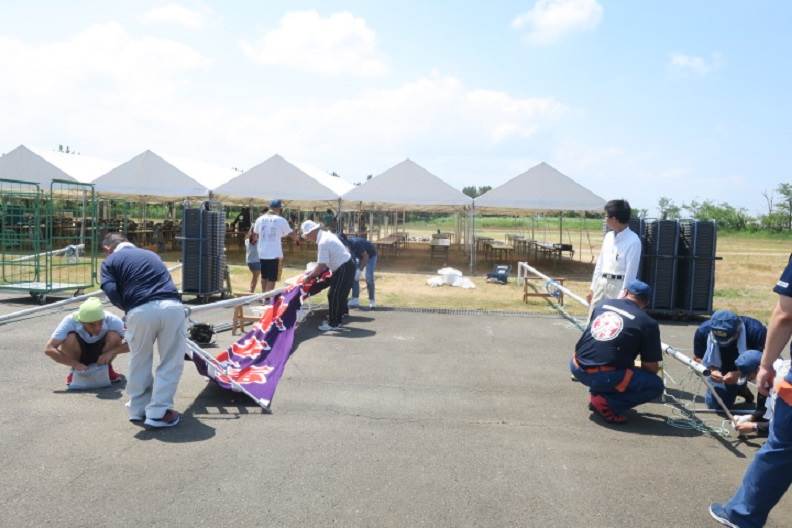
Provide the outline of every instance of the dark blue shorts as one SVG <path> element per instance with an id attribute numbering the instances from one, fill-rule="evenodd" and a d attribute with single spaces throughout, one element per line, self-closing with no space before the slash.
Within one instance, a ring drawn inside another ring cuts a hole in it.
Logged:
<path id="1" fill-rule="evenodd" d="M 272 259 L 260 259 L 262 278 L 268 281 L 273 282 L 277 281 L 279 268 L 280 259 L 276 258 Z"/>
<path id="2" fill-rule="evenodd" d="M 262 262 L 259 261 L 255 262 L 248 262 L 247 265 L 250 271 L 253 272 L 257 272 L 261 270 L 261 263 Z"/>

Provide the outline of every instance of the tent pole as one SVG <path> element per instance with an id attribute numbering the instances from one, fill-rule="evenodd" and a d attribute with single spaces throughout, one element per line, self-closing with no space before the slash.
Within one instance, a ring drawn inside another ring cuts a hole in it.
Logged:
<path id="1" fill-rule="evenodd" d="M 559 243 L 563 245 L 563 211 L 559 211 L 559 238 L 560 236 Z"/>
<path id="2" fill-rule="evenodd" d="M 476 261 L 475 232 L 475 200 L 473 200 L 468 216 L 469 220 L 469 237 L 470 259 L 470 274 L 473 275 L 474 273 Z"/>

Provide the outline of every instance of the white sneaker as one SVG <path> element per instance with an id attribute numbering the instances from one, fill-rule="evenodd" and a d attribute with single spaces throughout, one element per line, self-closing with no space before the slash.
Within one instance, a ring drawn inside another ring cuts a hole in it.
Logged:
<path id="1" fill-rule="evenodd" d="M 369 303 L 369 309 L 372 310 L 376 308 L 376 305 L 374 300 L 370 300 Z"/>
<path id="2" fill-rule="evenodd" d="M 351 307 L 359 307 L 360 305 L 359 298 L 350 298 L 348 302 L 348 306 Z"/>
<path id="3" fill-rule="evenodd" d="M 318 330 L 323 332 L 330 331 L 336 331 L 340 330 L 340 327 L 336 326 L 331 326 L 327 321 L 323 321 L 323 323 L 318 326 Z"/>

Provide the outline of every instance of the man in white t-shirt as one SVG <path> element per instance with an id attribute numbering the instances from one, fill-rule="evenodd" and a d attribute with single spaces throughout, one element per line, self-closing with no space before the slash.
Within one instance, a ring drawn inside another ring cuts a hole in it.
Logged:
<path id="1" fill-rule="evenodd" d="M 253 229 L 254 234 L 253 239 L 257 246 L 257 250 L 261 265 L 261 271 L 262 287 L 265 292 L 274 289 L 278 276 L 280 262 L 283 257 L 282 238 L 288 236 L 296 240 L 296 235 L 284 217 L 280 216 L 283 206 L 280 198 L 271 201 L 269 209 L 256 220 Z"/>
<path id="2" fill-rule="evenodd" d="M 318 255 L 316 267 L 306 276 L 306 280 L 319 276 L 328 269 L 332 272 L 328 294 L 328 303 L 329 307 L 328 320 L 324 322 L 318 327 L 320 331 L 335 331 L 339 330 L 343 315 L 348 314 L 348 299 L 356 271 L 356 267 L 350 252 L 335 234 L 320 229 L 321 225 L 311 220 L 307 220 L 301 224 L 301 231 L 303 238 L 317 242 Z"/>
<path id="3" fill-rule="evenodd" d="M 83 302 L 77 311 L 66 316 L 54 331 L 45 347 L 45 354 L 55 361 L 69 367 L 78 372 L 85 372 L 91 364 L 108 365 L 109 378 L 111 382 L 121 381 L 121 376 L 112 369 L 111 363 L 115 356 L 129 351 L 128 345 L 123 342 L 125 330 L 123 321 L 118 317 L 103 310 L 101 301 L 94 297 Z M 72 374 L 67 375 L 67 384 L 71 384 Z"/>

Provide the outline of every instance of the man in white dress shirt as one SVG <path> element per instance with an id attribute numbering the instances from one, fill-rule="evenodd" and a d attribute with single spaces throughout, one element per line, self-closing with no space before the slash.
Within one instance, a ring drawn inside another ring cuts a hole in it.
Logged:
<path id="1" fill-rule="evenodd" d="M 594 307 L 602 300 L 618 298 L 628 283 L 637 277 L 641 257 L 642 245 L 639 236 L 629 228 L 631 209 L 628 201 L 619 199 L 608 201 L 604 208 L 607 216 L 606 223 L 610 230 L 605 236 L 595 267 L 590 290 L 587 296 L 589 304 L 589 317 Z"/>
<path id="2" fill-rule="evenodd" d="M 303 238 L 316 242 L 318 251 L 317 266 L 305 277 L 308 279 L 319 276 L 328 269 L 332 272 L 328 294 L 328 301 L 329 309 L 328 320 L 324 322 L 318 327 L 320 331 L 338 331 L 344 314 L 348 314 L 348 299 L 356 271 L 356 267 L 350 252 L 335 234 L 320 229 L 321 225 L 310 220 L 305 220 L 300 227 Z"/>

